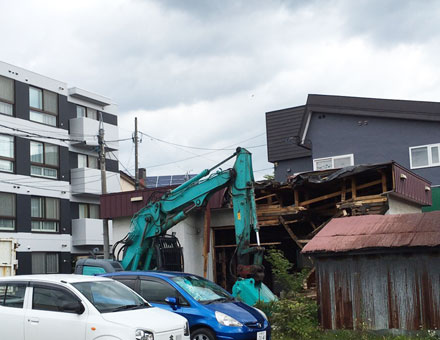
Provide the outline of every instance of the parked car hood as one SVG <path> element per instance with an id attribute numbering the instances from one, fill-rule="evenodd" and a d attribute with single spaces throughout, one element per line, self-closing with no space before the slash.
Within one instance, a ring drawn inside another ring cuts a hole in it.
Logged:
<path id="1" fill-rule="evenodd" d="M 105 320 L 125 326 L 147 330 L 154 330 L 155 333 L 159 333 L 183 328 L 187 320 L 180 315 L 158 308 L 153 307 L 151 308 L 115 312 L 113 313 L 102 313 L 101 315 Z"/>
<path id="2" fill-rule="evenodd" d="M 256 323 L 256 322 L 263 323 L 264 319 L 262 315 L 254 308 L 242 302 L 236 301 L 231 302 L 215 303 L 205 305 L 205 307 L 213 311 L 218 311 L 228 315 L 232 317 L 243 324 Z"/>

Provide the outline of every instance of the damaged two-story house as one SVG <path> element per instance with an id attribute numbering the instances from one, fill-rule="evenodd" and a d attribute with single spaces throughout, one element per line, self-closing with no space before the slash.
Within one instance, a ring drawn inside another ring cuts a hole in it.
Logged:
<path id="1" fill-rule="evenodd" d="M 381 163 L 393 160 L 414 172 L 432 183 L 433 205 L 430 209 L 435 210 L 440 209 L 440 102 L 431 102 L 366 98 L 310 94 L 305 105 L 273 111 L 266 113 L 266 123 L 268 147 L 268 160 L 275 164 L 275 180 L 285 182 L 288 177 L 300 172 L 338 168 L 353 165 Z"/>

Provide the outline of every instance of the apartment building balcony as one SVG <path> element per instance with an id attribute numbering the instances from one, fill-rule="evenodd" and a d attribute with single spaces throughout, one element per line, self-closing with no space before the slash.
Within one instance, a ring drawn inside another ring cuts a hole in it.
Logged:
<path id="1" fill-rule="evenodd" d="M 69 124 L 70 138 L 77 141 L 72 143 L 77 146 L 88 148 L 96 148 L 98 145 L 99 121 L 97 120 L 85 117 L 75 118 L 69 120 Z M 109 150 L 118 150 L 118 143 L 117 141 L 119 137 L 118 126 L 106 123 L 105 123 L 103 124 L 104 130 L 104 139 L 106 142 L 106 148 Z"/>
<path id="2" fill-rule="evenodd" d="M 101 187 L 101 171 L 97 169 L 87 168 L 76 168 L 70 170 L 71 174 L 71 192 L 73 195 L 98 196 L 102 194 Z M 121 187 L 120 186 L 120 174 L 113 172 L 107 172 L 106 175 L 107 193 L 119 192 Z"/>
<path id="3" fill-rule="evenodd" d="M 83 219 L 76 219 L 72 220 L 72 246 L 86 246 L 103 245 L 103 220 L 99 219 L 81 218 Z M 112 221 L 108 221 L 109 229 L 110 240 L 110 244 L 112 244 L 112 234 L 113 236 L 112 227 Z"/>

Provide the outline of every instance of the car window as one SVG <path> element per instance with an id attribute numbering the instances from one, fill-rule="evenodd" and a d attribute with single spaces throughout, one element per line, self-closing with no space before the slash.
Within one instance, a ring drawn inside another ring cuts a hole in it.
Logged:
<path id="1" fill-rule="evenodd" d="M 116 276 L 117 277 L 112 277 L 113 279 L 118 281 L 122 283 L 133 290 L 137 291 L 136 290 L 136 279 L 134 279 L 120 278 Z"/>
<path id="2" fill-rule="evenodd" d="M 216 301 L 229 301 L 233 299 L 231 295 L 226 291 L 215 283 L 200 277 L 192 275 L 188 275 L 184 276 L 177 276 L 172 278 L 173 281 L 183 289 L 196 300 L 199 302 L 206 303 Z"/>
<path id="3" fill-rule="evenodd" d="M 38 310 L 50 311 L 63 312 L 68 312 L 75 313 L 72 311 L 64 311 L 64 306 L 74 303 L 78 303 L 78 299 L 72 294 L 64 290 L 53 287 L 37 287 L 39 286 L 33 288 L 32 308 Z"/>
<path id="4" fill-rule="evenodd" d="M 170 285 L 164 282 L 153 281 L 149 280 L 140 280 L 140 295 L 150 302 L 157 303 L 161 303 L 165 304 L 165 298 L 170 297 L 178 297 L 179 295 L 176 289 Z"/>
<path id="5" fill-rule="evenodd" d="M 24 297 L 26 288 L 26 284 L 22 283 L 11 283 L 7 284 L 0 284 L 0 304 L 1 306 L 17 308 L 23 308 Z"/>
<path id="6" fill-rule="evenodd" d="M 94 281 L 73 283 L 72 285 L 92 303 L 100 313 L 116 312 L 132 309 L 141 309 L 150 307 L 141 297 L 121 283 L 113 280 L 106 281 Z"/>

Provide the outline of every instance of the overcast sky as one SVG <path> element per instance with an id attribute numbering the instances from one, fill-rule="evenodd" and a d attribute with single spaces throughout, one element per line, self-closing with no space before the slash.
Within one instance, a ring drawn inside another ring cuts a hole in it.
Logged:
<path id="1" fill-rule="evenodd" d="M 140 166 L 147 168 L 148 175 L 196 173 L 227 157 L 233 150 L 214 151 L 198 149 L 230 149 L 240 145 L 252 151 L 256 178 L 272 172 L 267 156 L 265 128 L 265 112 L 304 104 L 309 93 L 435 101 L 440 101 L 440 23 L 440 1 L 370 0 L 247 1 L 217 0 L 86 0 L 64 1 L 0 0 L 0 12 L 2 16 L 2 35 L 1 60 L 111 98 L 119 107 L 120 138 L 130 137 L 134 127 L 134 117 L 138 117 L 140 131 L 155 138 L 180 145 L 196 147 L 192 149 L 168 144 L 144 136 L 140 149 Z M 120 161 L 133 173 L 134 155 L 131 141 L 120 143 Z"/>

